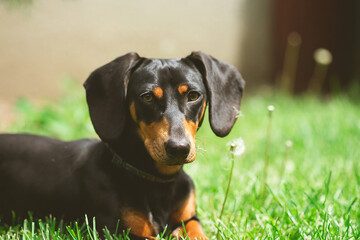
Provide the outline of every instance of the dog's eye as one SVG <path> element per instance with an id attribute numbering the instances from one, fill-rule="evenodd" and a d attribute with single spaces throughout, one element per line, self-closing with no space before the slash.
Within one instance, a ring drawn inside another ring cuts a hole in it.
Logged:
<path id="1" fill-rule="evenodd" d="M 147 102 L 149 102 L 153 101 L 153 95 L 150 93 L 145 93 L 141 95 L 142 99 Z"/>
<path id="2" fill-rule="evenodd" d="M 190 93 L 189 91 L 188 97 L 188 101 L 196 101 L 200 96 L 200 94 L 198 92 L 192 91 Z"/>

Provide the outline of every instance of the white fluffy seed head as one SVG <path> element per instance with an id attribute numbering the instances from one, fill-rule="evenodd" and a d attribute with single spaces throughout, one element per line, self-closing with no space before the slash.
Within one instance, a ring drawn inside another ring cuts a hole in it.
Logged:
<path id="1" fill-rule="evenodd" d="M 330 51 L 324 48 L 318 48 L 314 53 L 314 58 L 317 63 L 323 65 L 327 65 L 331 64 L 332 60 L 332 55 Z"/>
<path id="2" fill-rule="evenodd" d="M 267 108 L 269 112 L 270 111 L 271 112 L 275 110 L 275 107 L 273 105 L 269 105 Z"/>
<path id="3" fill-rule="evenodd" d="M 230 146 L 230 150 L 234 156 L 238 156 L 242 155 L 245 151 L 246 147 L 245 146 L 244 140 L 240 137 L 240 138 L 235 139 L 229 143 L 228 142 L 228 146 Z"/>
<path id="4" fill-rule="evenodd" d="M 285 146 L 288 148 L 291 148 L 293 146 L 293 142 L 290 140 L 289 140 L 285 142 Z"/>

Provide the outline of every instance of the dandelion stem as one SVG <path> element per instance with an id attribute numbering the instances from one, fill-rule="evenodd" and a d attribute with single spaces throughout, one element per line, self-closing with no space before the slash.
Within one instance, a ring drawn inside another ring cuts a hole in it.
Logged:
<path id="1" fill-rule="evenodd" d="M 227 190 L 226 188 L 226 193 L 223 203 L 219 218 L 221 220 L 223 213 L 226 203 L 229 193 L 231 183 L 232 179 L 234 164 L 234 157 L 232 153 L 232 155 L 231 166 L 229 179 L 228 181 Z"/>
<path id="2" fill-rule="evenodd" d="M 281 169 L 280 176 L 280 180 L 282 180 L 285 172 L 287 162 L 289 157 L 289 153 L 292 146 L 292 141 L 289 140 L 285 142 L 285 151 L 284 158 Z"/>
<path id="3" fill-rule="evenodd" d="M 299 33 L 295 32 L 291 32 L 288 36 L 284 59 L 283 70 L 282 75 L 280 81 L 280 86 L 281 90 L 285 91 L 290 94 L 293 94 L 294 90 L 294 86 L 296 75 L 300 49 L 302 43 L 302 39 Z"/>
<path id="4" fill-rule="evenodd" d="M 272 117 L 272 113 L 274 110 L 274 106 L 270 105 L 269 107 L 268 105 L 268 114 L 269 112 L 268 119 L 267 138 L 265 154 L 265 160 L 263 176 L 262 191 L 262 197 L 265 198 L 266 192 L 266 187 L 268 171 L 269 163 L 269 155 L 271 139 L 271 133 Z"/>
<path id="5" fill-rule="evenodd" d="M 222 207 L 218 220 L 218 226 L 216 238 L 219 239 L 220 229 L 220 221 L 222 217 L 225 207 L 229 193 L 230 189 L 230 187 L 232 179 L 233 172 L 234 166 L 234 155 L 235 145 L 232 144 L 230 147 L 231 161 L 231 166 L 229 178 L 227 187 L 224 200 L 222 206 Z"/>
<path id="6" fill-rule="evenodd" d="M 316 93 L 320 93 L 321 90 L 330 66 L 332 62 L 332 55 L 330 51 L 326 49 L 322 48 L 318 48 L 314 53 L 315 66 L 313 74 L 310 80 L 308 88 L 308 92 Z"/>

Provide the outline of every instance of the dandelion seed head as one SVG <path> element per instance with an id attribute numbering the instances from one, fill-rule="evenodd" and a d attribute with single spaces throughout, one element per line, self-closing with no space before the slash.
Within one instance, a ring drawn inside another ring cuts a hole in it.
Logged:
<path id="1" fill-rule="evenodd" d="M 291 148 L 293 146 L 293 142 L 291 140 L 287 140 L 285 143 L 285 145 L 287 148 Z"/>
<path id="2" fill-rule="evenodd" d="M 326 49 L 322 48 L 318 48 L 314 53 L 314 58 L 316 62 L 322 65 L 329 65 L 332 61 L 332 55 L 330 51 Z"/>
<path id="3" fill-rule="evenodd" d="M 246 147 L 245 146 L 244 140 L 240 137 L 240 138 L 235 139 L 227 144 L 230 146 L 230 150 L 234 156 L 238 156 L 242 155 L 245 151 Z"/>
<path id="4" fill-rule="evenodd" d="M 275 108 L 273 105 L 269 105 L 267 109 L 268 109 L 268 111 L 272 112 L 273 110 L 274 112 Z"/>
<path id="5" fill-rule="evenodd" d="M 301 35 L 297 32 L 291 32 L 288 36 L 288 44 L 292 46 L 297 47 L 301 45 L 302 41 Z"/>

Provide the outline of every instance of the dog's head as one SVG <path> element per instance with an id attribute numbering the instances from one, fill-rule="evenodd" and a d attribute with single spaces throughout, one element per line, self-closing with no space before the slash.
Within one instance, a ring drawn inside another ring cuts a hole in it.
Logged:
<path id="1" fill-rule="evenodd" d="M 135 123 L 136 129 L 152 159 L 161 164 L 177 166 L 194 161 L 196 155 L 195 134 L 202 122 L 207 103 L 209 103 L 209 112 L 211 128 L 217 136 L 223 137 L 229 133 L 236 120 L 239 109 L 244 86 L 244 82 L 239 72 L 232 66 L 216 59 L 202 52 L 194 52 L 190 55 L 181 59 L 154 59 L 142 58 L 136 53 L 129 53 L 116 59 L 94 71 L 84 84 L 92 122 L 97 133 L 104 142 L 112 141 L 121 137 L 126 121 L 130 120 Z"/>

